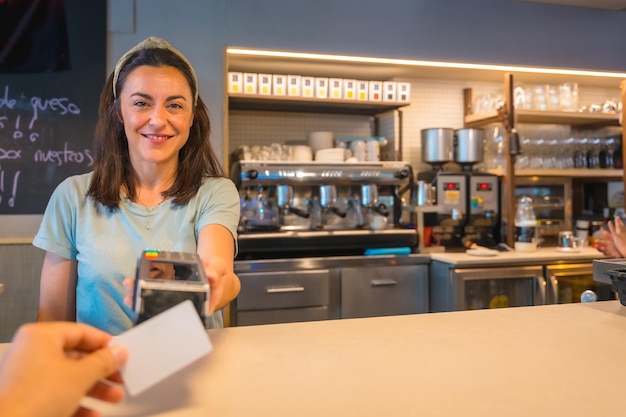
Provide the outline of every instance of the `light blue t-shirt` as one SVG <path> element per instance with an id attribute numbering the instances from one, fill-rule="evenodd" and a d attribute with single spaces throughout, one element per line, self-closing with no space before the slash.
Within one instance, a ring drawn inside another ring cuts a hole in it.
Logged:
<path id="1" fill-rule="evenodd" d="M 221 224 L 230 231 L 236 244 L 237 228 L 239 217 L 239 197 L 234 182 L 225 178 L 207 178 L 189 203 L 183 206 L 172 205 L 170 198 L 150 210 L 123 197 L 118 210 L 112 211 L 86 195 L 93 173 L 68 177 L 56 188 L 49 201 L 39 229 L 33 241 L 35 246 L 65 258 L 77 261 L 78 275 L 76 294 L 76 318 L 78 322 L 86 323 L 115 335 L 130 329 L 135 313 L 123 303 L 125 291 L 122 283 L 125 277 L 135 277 L 138 258 L 143 250 L 150 249 L 173 251 L 196 252 L 199 231 L 205 226 L 211 224 Z M 222 311 L 218 311 L 207 319 L 207 327 L 223 327 Z"/>

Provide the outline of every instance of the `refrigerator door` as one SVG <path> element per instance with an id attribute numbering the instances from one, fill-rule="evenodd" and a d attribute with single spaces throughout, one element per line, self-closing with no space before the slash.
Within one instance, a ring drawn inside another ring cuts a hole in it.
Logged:
<path id="1" fill-rule="evenodd" d="M 456 309 L 463 310 L 541 305 L 546 304 L 546 284 L 541 266 L 521 266 L 519 267 L 467 269 L 458 269 L 454 270 L 456 277 L 456 298 L 457 302 Z"/>
<path id="2" fill-rule="evenodd" d="M 581 301 L 581 295 L 584 291 L 589 290 L 593 291 L 597 296 L 597 301 L 615 300 L 617 298 L 612 285 L 594 281 L 593 268 L 592 264 L 560 264 L 546 266 L 546 275 L 548 286 L 548 304 L 553 304 L 576 303 Z"/>

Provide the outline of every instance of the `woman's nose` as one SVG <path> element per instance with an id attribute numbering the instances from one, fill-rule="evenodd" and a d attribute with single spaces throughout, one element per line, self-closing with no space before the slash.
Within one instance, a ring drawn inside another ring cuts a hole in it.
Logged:
<path id="1" fill-rule="evenodd" d="M 160 125 L 165 123 L 167 119 L 167 113 L 166 109 L 159 106 L 154 106 L 150 116 L 150 123 L 156 125 Z"/>

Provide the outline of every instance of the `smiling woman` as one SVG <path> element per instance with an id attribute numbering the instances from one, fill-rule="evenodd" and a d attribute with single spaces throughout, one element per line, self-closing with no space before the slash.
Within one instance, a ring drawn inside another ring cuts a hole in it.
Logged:
<path id="1" fill-rule="evenodd" d="M 211 287 L 207 327 L 223 327 L 222 309 L 238 294 L 240 285 L 233 268 L 236 251 L 236 230 L 239 219 L 239 195 L 232 181 L 225 177 L 209 140 L 210 124 L 207 108 L 199 95 L 195 72 L 186 58 L 163 39 L 148 38 L 129 51 L 121 58 L 104 86 L 100 97 L 99 116 L 95 137 L 93 172 L 68 178 L 53 193 L 33 244 L 47 251 L 41 275 L 40 320 L 74 320 L 87 323 L 117 335 L 134 325 L 136 314 L 125 303 L 124 279 L 134 276 L 138 258 L 145 249 L 179 252 L 198 252 Z"/>

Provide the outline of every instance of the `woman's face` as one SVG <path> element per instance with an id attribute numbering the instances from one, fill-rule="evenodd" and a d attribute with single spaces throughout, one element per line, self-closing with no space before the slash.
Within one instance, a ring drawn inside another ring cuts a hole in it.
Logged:
<path id="1" fill-rule="evenodd" d="M 179 151 L 187 142 L 193 119 L 194 104 L 190 87 L 182 73 L 173 67 L 163 67 L 139 66 L 129 74 L 119 95 L 121 115 L 128 143 L 131 162 L 136 169 L 141 167 L 168 163 L 177 164 Z"/>

